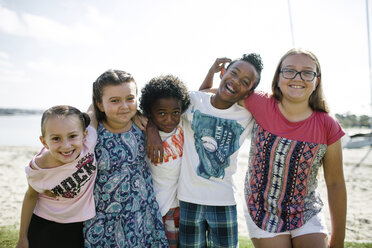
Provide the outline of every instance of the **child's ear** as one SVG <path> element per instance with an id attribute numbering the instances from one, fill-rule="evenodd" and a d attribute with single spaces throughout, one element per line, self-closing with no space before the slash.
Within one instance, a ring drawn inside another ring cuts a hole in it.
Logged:
<path id="1" fill-rule="evenodd" d="M 40 136 L 39 138 L 43 146 L 47 149 L 49 149 L 45 139 L 43 136 Z"/>
<path id="2" fill-rule="evenodd" d="M 220 77 L 222 80 L 222 78 L 226 71 L 225 64 L 224 62 L 222 65 L 222 67 L 220 73 Z"/>
<path id="3" fill-rule="evenodd" d="M 101 112 L 104 112 L 103 104 L 101 103 L 96 101 L 96 104 L 98 108 Z"/>
<path id="4" fill-rule="evenodd" d="M 315 88 L 319 85 L 320 79 L 320 77 L 317 77 L 316 80 L 315 84 Z"/>
<path id="5" fill-rule="evenodd" d="M 220 79 L 222 79 L 223 75 L 224 75 L 225 71 L 222 71 L 221 69 L 220 75 Z"/>

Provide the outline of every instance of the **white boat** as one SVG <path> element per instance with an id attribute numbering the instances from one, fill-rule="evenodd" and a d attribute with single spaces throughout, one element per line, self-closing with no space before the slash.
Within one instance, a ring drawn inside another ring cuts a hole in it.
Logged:
<path id="1" fill-rule="evenodd" d="M 369 132 L 361 133 L 357 133 L 352 135 L 348 135 L 343 141 L 343 148 L 353 149 L 354 148 L 361 148 L 367 146 L 372 146 L 372 133 L 371 131 Z"/>

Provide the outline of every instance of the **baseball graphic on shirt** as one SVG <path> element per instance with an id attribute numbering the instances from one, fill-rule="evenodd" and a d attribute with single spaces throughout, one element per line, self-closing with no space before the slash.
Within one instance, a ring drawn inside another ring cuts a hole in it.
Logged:
<path id="1" fill-rule="evenodd" d="M 203 143 L 203 147 L 208 151 L 210 152 L 214 152 L 216 151 L 218 146 L 216 141 L 213 137 L 207 136 L 203 137 L 201 139 Z"/>

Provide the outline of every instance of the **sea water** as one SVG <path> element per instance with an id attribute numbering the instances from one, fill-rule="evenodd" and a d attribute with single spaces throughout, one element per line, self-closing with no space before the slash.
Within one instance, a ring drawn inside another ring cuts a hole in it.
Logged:
<path id="1" fill-rule="evenodd" d="M 42 146 L 39 137 L 41 134 L 40 121 L 41 123 L 41 115 L 12 115 L 10 116 L 0 116 L 0 146 Z"/>

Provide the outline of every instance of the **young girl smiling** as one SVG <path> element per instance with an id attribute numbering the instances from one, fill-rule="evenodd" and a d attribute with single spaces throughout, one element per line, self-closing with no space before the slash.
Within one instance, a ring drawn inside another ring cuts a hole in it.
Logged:
<path id="1" fill-rule="evenodd" d="M 93 191 L 94 182 L 96 175 L 96 165 L 94 155 L 94 148 L 96 141 L 96 130 L 89 125 L 90 119 L 88 115 L 71 106 L 55 106 L 45 111 L 42 117 L 41 125 L 42 135 L 40 139 L 44 147 L 39 154 L 37 154 L 26 168 L 27 179 L 29 184 L 23 203 L 18 248 L 25 247 L 82 247 L 84 243 L 83 236 L 83 221 L 92 218 L 95 214 Z"/>
<path id="2" fill-rule="evenodd" d="M 168 247 L 158 205 L 154 194 L 150 170 L 145 160 L 145 148 L 143 132 L 130 120 L 137 112 L 137 87 L 134 79 L 131 74 L 118 70 L 108 70 L 99 77 L 93 84 L 93 103 L 98 123 L 98 139 L 95 151 L 98 171 L 94 193 L 96 204 L 96 216 L 84 224 L 85 247 Z"/>

